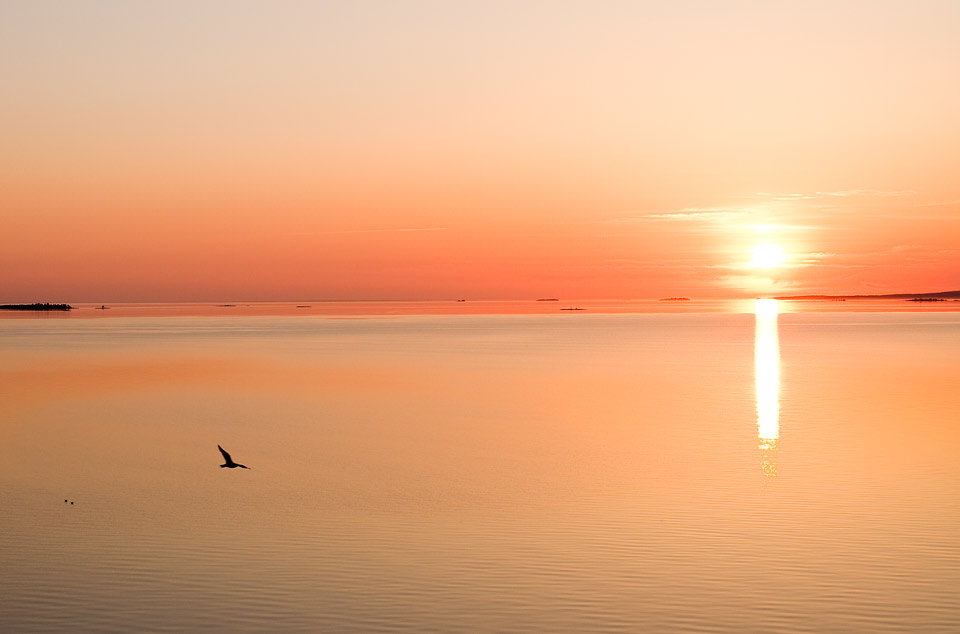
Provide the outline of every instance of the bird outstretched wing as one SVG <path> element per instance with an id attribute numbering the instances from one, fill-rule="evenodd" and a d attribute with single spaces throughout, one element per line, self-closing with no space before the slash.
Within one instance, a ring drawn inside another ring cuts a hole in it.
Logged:
<path id="1" fill-rule="evenodd" d="M 229 464 L 232 463 L 231 455 L 218 444 L 218 448 L 222 455 L 223 455 L 225 462 Z"/>

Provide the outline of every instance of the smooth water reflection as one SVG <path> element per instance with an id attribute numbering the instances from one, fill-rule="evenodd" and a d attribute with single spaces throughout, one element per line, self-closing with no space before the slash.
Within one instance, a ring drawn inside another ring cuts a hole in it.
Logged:
<path id="1" fill-rule="evenodd" d="M 673 314 L 431 315 L 366 318 L 235 316 L 0 320 L 0 631 L 28 634 L 63 632 L 288 632 L 292 633 L 683 632 L 813 634 L 955 634 L 960 631 L 960 553 L 956 539 L 960 516 L 960 427 L 955 425 L 960 313 L 802 312 L 789 303 L 748 301 L 734 313 Z M 784 390 L 778 389 L 777 319 L 784 328 Z M 221 470 L 218 442 L 251 470 Z M 781 399 L 787 440 L 776 449 Z M 775 479 L 757 475 L 758 456 L 766 469 Z"/>
<path id="2" fill-rule="evenodd" d="M 759 448 L 762 453 L 761 468 L 765 476 L 777 477 L 776 451 L 780 433 L 779 428 L 780 404 L 779 406 L 780 362 L 778 331 L 778 299 L 757 299 L 755 306 L 755 370 L 756 402 Z"/>

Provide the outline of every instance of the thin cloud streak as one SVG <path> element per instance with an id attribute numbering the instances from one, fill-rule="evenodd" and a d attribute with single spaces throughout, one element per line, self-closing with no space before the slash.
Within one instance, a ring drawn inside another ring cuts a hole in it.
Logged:
<path id="1" fill-rule="evenodd" d="M 849 197 L 894 197 L 916 195 L 918 192 L 914 190 L 899 190 L 891 191 L 860 189 L 853 189 L 849 190 L 823 191 L 800 193 L 786 193 L 756 192 L 753 196 L 761 198 L 767 198 L 779 201 L 790 201 L 813 200 L 826 198 Z"/>
<path id="2" fill-rule="evenodd" d="M 649 214 L 638 219 L 689 221 L 705 220 L 703 221 L 721 221 L 738 217 L 742 217 L 747 212 L 727 210 L 705 210 L 701 211 L 697 210 L 686 210 L 679 212 L 653 214 Z"/>
<path id="3" fill-rule="evenodd" d="M 355 233 L 373 233 L 396 232 L 412 232 L 435 231 L 446 231 L 450 228 L 442 227 L 430 227 L 426 228 L 407 228 L 385 229 L 342 230 L 334 231 L 308 232 L 299 232 L 290 235 L 301 235 L 305 236 L 312 235 L 354 234 Z"/>
<path id="4" fill-rule="evenodd" d="M 675 211 L 648 213 L 641 213 L 628 217 L 611 220 L 607 222 L 623 223 L 652 220 L 653 221 L 705 221 L 716 222 L 743 217 L 751 212 L 738 209 L 726 208 L 685 208 Z"/>
<path id="5" fill-rule="evenodd" d="M 796 231 L 816 231 L 833 229 L 834 228 L 822 225 L 802 224 L 769 223 L 754 224 L 744 225 L 745 228 L 751 229 L 759 233 L 774 233 L 778 231 L 783 231 L 787 230 Z"/>
<path id="6" fill-rule="evenodd" d="M 951 199 L 953 200 L 933 201 L 934 202 L 919 203 L 913 206 L 920 207 L 926 207 L 949 206 L 960 205 L 960 199 Z"/>
<path id="7" fill-rule="evenodd" d="M 918 193 L 913 190 L 897 190 L 893 191 L 871 190 L 855 189 L 853 190 L 846 190 L 823 192 L 815 192 L 816 195 L 837 197 L 858 196 L 866 196 L 889 197 L 913 195 Z"/>

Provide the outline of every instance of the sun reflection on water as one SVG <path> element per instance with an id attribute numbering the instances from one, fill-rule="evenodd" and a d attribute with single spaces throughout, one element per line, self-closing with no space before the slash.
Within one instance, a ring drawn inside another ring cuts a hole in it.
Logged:
<path id="1" fill-rule="evenodd" d="M 765 476 L 777 477 L 776 449 L 779 437 L 779 370 L 780 362 L 778 332 L 778 301 L 774 299 L 757 299 L 755 306 L 755 371 L 756 401 L 759 447 L 762 453 L 761 468 Z"/>

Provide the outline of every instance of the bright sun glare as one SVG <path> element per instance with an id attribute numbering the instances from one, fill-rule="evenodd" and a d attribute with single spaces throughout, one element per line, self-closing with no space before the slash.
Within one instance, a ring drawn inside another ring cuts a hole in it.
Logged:
<path id="1" fill-rule="evenodd" d="M 779 266 L 786 260 L 786 253 L 780 246 L 773 244 L 761 244 L 754 246 L 751 250 L 752 258 L 750 264 L 753 268 L 769 268 Z"/>

